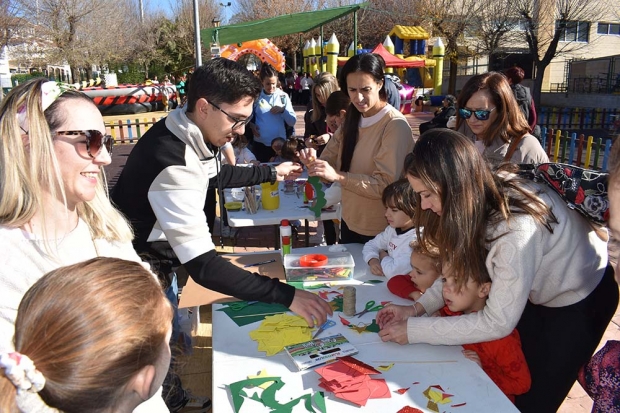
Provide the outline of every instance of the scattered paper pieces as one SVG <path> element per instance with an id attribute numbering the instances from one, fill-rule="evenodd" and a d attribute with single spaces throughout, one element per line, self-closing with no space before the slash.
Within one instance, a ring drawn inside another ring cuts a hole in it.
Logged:
<path id="1" fill-rule="evenodd" d="M 238 413 L 245 399 L 249 398 L 261 403 L 266 407 L 270 408 L 274 412 L 291 412 L 295 406 L 301 402 L 307 412 L 314 413 L 317 411 L 321 413 L 326 413 L 326 408 L 323 392 L 316 392 L 313 396 L 311 393 L 305 394 L 284 404 L 279 403 L 276 399 L 276 392 L 282 388 L 285 384 L 280 377 L 261 377 L 244 380 L 230 384 L 228 387 L 233 401 L 233 406 L 235 413 Z M 245 388 L 257 388 L 264 389 L 255 392 L 249 397 Z M 266 388 L 262 386 L 268 384 Z"/>
<path id="2" fill-rule="evenodd" d="M 239 304 L 242 302 L 235 302 L 233 303 L 229 303 L 229 305 L 218 310 L 223 312 L 229 316 L 238 326 L 244 326 L 265 319 L 267 315 L 271 315 L 281 313 L 285 313 L 289 311 L 288 308 L 280 304 L 271 304 L 259 302 L 243 306 Z"/>
<path id="3" fill-rule="evenodd" d="M 394 363 L 391 363 L 387 365 L 383 365 L 377 366 L 377 369 L 381 371 L 389 371 L 394 365 Z"/>
<path id="4" fill-rule="evenodd" d="M 432 385 L 427 388 L 423 393 L 428 400 L 427 408 L 434 412 L 439 412 L 439 408 L 438 405 L 453 402 L 450 398 L 454 395 L 446 393 L 440 385 Z"/>
<path id="5" fill-rule="evenodd" d="M 339 316 L 341 323 L 344 325 L 360 334 L 366 332 L 379 333 L 380 329 L 374 318 L 370 324 L 361 322 L 356 324 L 352 324 L 349 320 L 346 319 L 341 316 Z"/>
<path id="6" fill-rule="evenodd" d="M 369 398 L 390 398 L 391 396 L 387 385 L 384 379 L 372 379 L 369 375 L 376 374 L 381 374 L 376 369 L 352 357 L 341 357 L 338 361 L 319 368 L 314 371 L 322 377 L 319 382 L 319 386 L 333 393 L 337 397 L 351 402 L 360 406 L 365 406 Z"/>
<path id="7" fill-rule="evenodd" d="M 406 388 L 402 388 L 394 391 L 397 393 L 402 395 L 403 394 L 407 392 L 410 388 L 411 387 Z"/>
<path id="8" fill-rule="evenodd" d="M 285 346 L 310 341 L 312 337 L 311 329 L 303 317 L 285 314 L 279 314 L 266 317 L 258 328 L 248 333 L 252 339 L 258 342 L 258 351 L 264 351 L 269 356 L 276 354 L 284 349 Z"/>
<path id="9" fill-rule="evenodd" d="M 246 378 L 251 379 L 267 377 L 272 377 L 265 371 L 267 370 L 263 369 L 256 375 L 251 375 Z M 264 389 L 265 389 L 270 386 L 273 382 L 265 382 L 257 387 Z"/>
<path id="10" fill-rule="evenodd" d="M 461 407 L 466 405 L 466 403 L 461 403 L 457 404 L 451 405 L 451 407 Z"/>

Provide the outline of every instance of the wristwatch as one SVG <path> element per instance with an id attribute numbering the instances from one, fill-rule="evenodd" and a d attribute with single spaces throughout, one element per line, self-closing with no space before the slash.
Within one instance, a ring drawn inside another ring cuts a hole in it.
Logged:
<path id="1" fill-rule="evenodd" d="M 270 165 L 270 183 L 273 184 L 277 181 L 277 178 L 278 176 L 276 167 L 272 165 Z"/>

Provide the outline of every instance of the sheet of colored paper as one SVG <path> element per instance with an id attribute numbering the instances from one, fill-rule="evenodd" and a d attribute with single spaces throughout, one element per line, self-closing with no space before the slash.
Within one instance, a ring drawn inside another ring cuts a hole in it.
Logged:
<path id="1" fill-rule="evenodd" d="M 301 343 L 311 340 L 312 336 L 312 331 L 302 317 L 285 314 L 278 314 L 273 316 L 267 316 L 258 328 L 250 332 L 249 335 L 252 339 L 258 342 L 258 351 L 264 351 L 269 356 L 276 354 L 284 349 L 285 346 Z"/>
<path id="2" fill-rule="evenodd" d="M 271 304 L 258 302 L 247 306 L 246 306 L 238 310 L 228 306 L 217 310 L 223 312 L 229 316 L 238 326 L 244 326 L 259 321 L 264 320 L 268 315 L 272 315 L 278 313 L 285 313 L 289 311 L 288 308 L 280 304 Z"/>

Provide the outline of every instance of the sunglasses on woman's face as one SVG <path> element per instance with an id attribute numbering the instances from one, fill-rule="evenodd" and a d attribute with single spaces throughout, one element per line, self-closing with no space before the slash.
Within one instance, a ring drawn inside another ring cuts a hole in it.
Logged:
<path id="1" fill-rule="evenodd" d="M 490 115 L 490 113 L 496 109 L 495 107 L 489 110 L 473 110 L 464 108 L 460 108 L 459 110 L 459 114 L 462 118 L 467 119 L 469 119 L 473 114 L 477 120 L 485 121 L 489 119 Z"/>
<path id="2" fill-rule="evenodd" d="M 99 155 L 104 145 L 110 157 L 112 155 L 112 151 L 114 140 L 111 135 L 104 135 L 98 130 L 75 130 L 73 131 L 57 131 L 57 135 L 74 136 L 84 136 L 87 140 L 78 143 L 85 143 L 88 156 L 95 158 Z"/>

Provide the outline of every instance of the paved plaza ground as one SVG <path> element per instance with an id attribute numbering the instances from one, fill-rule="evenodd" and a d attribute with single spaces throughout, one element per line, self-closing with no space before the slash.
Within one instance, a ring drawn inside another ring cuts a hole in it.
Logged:
<path id="1" fill-rule="evenodd" d="M 182 379 L 185 387 L 191 388 L 195 394 L 212 396 L 212 373 L 211 306 L 202 306 L 200 310 L 201 321 L 197 335 L 194 339 L 194 350 L 192 355 L 186 358 L 182 373 Z M 274 248 L 273 227 L 268 226 L 243 228 L 239 231 L 234 239 L 226 238 L 222 252 L 236 252 L 263 251 Z M 558 412 L 565 413 L 585 413 L 591 411 L 592 401 L 578 384 L 576 383 Z M 114 185 L 124 165 L 133 145 L 116 145 L 112 159 L 112 164 L 106 168 L 110 188 Z M 608 340 L 620 340 L 620 306 L 603 336 L 601 346 Z M 420 123 L 430 120 L 433 115 L 427 112 L 406 115 L 415 137 L 418 138 L 418 127 Z M 297 120 L 296 129 L 297 136 L 303 136 L 304 126 L 303 118 L 304 112 L 304 107 L 296 107 Z M 610 245 L 610 254 L 615 263 L 618 250 L 617 244 L 613 241 Z M 106 117 L 106 121 L 122 119 L 136 119 L 136 115 Z M 163 112 L 157 112 L 138 117 L 157 118 L 167 115 Z M 219 225 L 215 226 L 214 244 L 219 245 Z M 299 247 L 303 246 L 302 235 L 293 245 Z M 311 224 L 311 236 L 315 231 L 315 225 Z"/>

